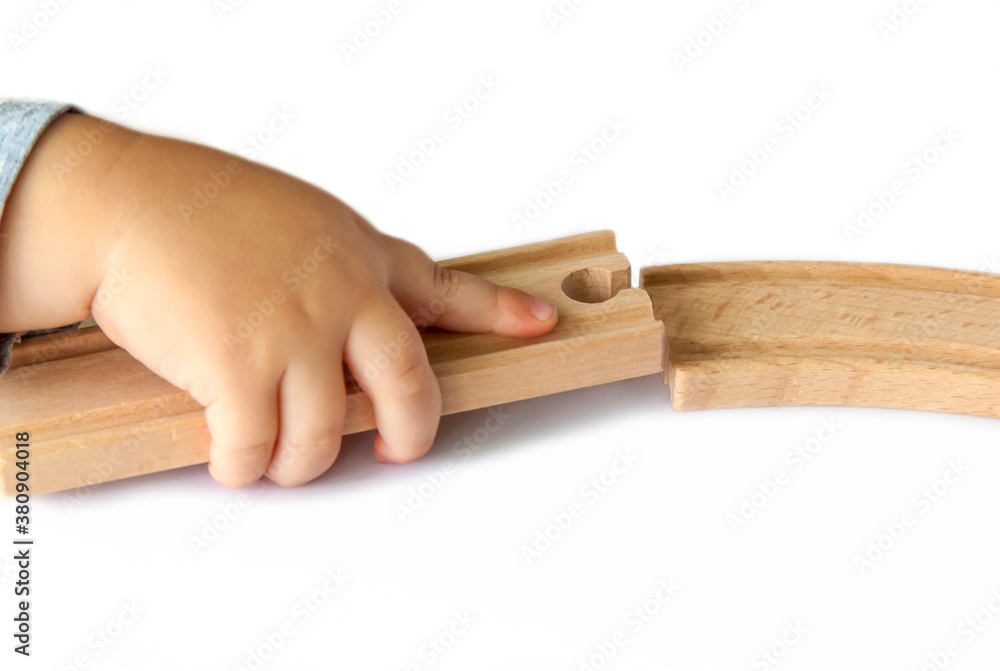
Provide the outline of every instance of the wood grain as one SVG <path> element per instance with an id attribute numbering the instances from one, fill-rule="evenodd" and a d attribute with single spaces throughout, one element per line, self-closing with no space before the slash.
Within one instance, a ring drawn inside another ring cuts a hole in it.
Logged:
<path id="1" fill-rule="evenodd" d="M 664 368 L 664 382 L 671 386 L 672 404 L 678 410 L 781 405 L 844 405 L 928 410 L 1000 418 L 1000 275 L 907 265 L 824 262 L 764 261 L 684 264 L 642 268 L 640 285 L 650 294 L 656 316 L 665 323 L 669 359 Z"/>
<path id="2" fill-rule="evenodd" d="M 561 319 L 553 332 L 537 338 L 517 339 L 485 334 L 456 334 L 428 328 L 421 336 L 442 390 L 444 415 L 659 372 L 663 361 L 663 325 L 653 318 L 651 302 L 645 292 L 632 288 L 628 258 L 616 251 L 614 233 L 603 231 L 448 260 L 442 264 L 528 291 L 556 304 Z M 206 462 L 210 440 L 202 408 L 187 394 L 154 375 L 95 327 L 26 340 L 15 348 L 11 368 L 0 381 L 0 435 L 10 436 L 19 431 L 31 432 L 31 480 L 33 493 L 50 492 Z M 348 382 L 346 434 L 375 428 L 372 406 L 352 380 Z M 15 475 L 13 446 L 8 440 L 0 450 L 0 482 L 5 493 L 10 494 Z"/>

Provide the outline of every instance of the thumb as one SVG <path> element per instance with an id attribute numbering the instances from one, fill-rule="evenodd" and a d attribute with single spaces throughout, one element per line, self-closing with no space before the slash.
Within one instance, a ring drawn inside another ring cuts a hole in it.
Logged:
<path id="1" fill-rule="evenodd" d="M 556 306 L 518 289 L 498 285 L 480 277 L 461 271 L 447 269 L 432 261 L 419 249 L 406 243 L 402 262 L 394 265 L 390 287 L 397 300 L 418 326 L 434 326 L 453 331 L 476 333 L 491 332 L 500 335 L 519 337 L 530 337 L 545 334 L 554 327 L 558 319 Z"/>

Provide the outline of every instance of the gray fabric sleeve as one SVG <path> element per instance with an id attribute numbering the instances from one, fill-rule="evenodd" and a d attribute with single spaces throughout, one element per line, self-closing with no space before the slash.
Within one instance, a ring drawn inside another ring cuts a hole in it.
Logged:
<path id="1" fill-rule="evenodd" d="M 68 104 L 58 102 L 0 99 L 0 218 L 16 178 L 36 141 L 52 121 L 68 111 L 81 111 Z M 77 327 L 78 323 L 63 327 L 0 335 L 0 376 L 8 369 L 12 346 L 24 337 L 29 337 Z"/>

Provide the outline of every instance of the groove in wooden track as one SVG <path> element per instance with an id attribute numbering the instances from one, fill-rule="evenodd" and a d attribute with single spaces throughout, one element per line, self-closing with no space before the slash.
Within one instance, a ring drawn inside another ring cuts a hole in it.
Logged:
<path id="1" fill-rule="evenodd" d="M 685 264 L 642 268 L 641 285 L 650 295 L 657 318 L 664 322 L 669 356 L 663 373 L 675 407 L 682 410 L 775 405 L 845 405 L 930 410 L 1000 418 L 1000 275 L 905 265 L 828 262 L 763 261 Z"/>

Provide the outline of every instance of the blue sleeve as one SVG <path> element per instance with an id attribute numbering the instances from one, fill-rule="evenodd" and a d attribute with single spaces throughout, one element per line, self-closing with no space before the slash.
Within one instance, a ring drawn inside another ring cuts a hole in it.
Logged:
<path id="1" fill-rule="evenodd" d="M 72 106 L 64 103 L 41 101 L 0 99 L 0 219 L 15 180 L 32 148 L 45 129 L 57 118 L 67 111 L 80 111 Z M 60 328 L 5 334 L 0 334 L 0 376 L 8 369 L 12 346 L 23 338 L 78 327 L 79 323 Z"/>

